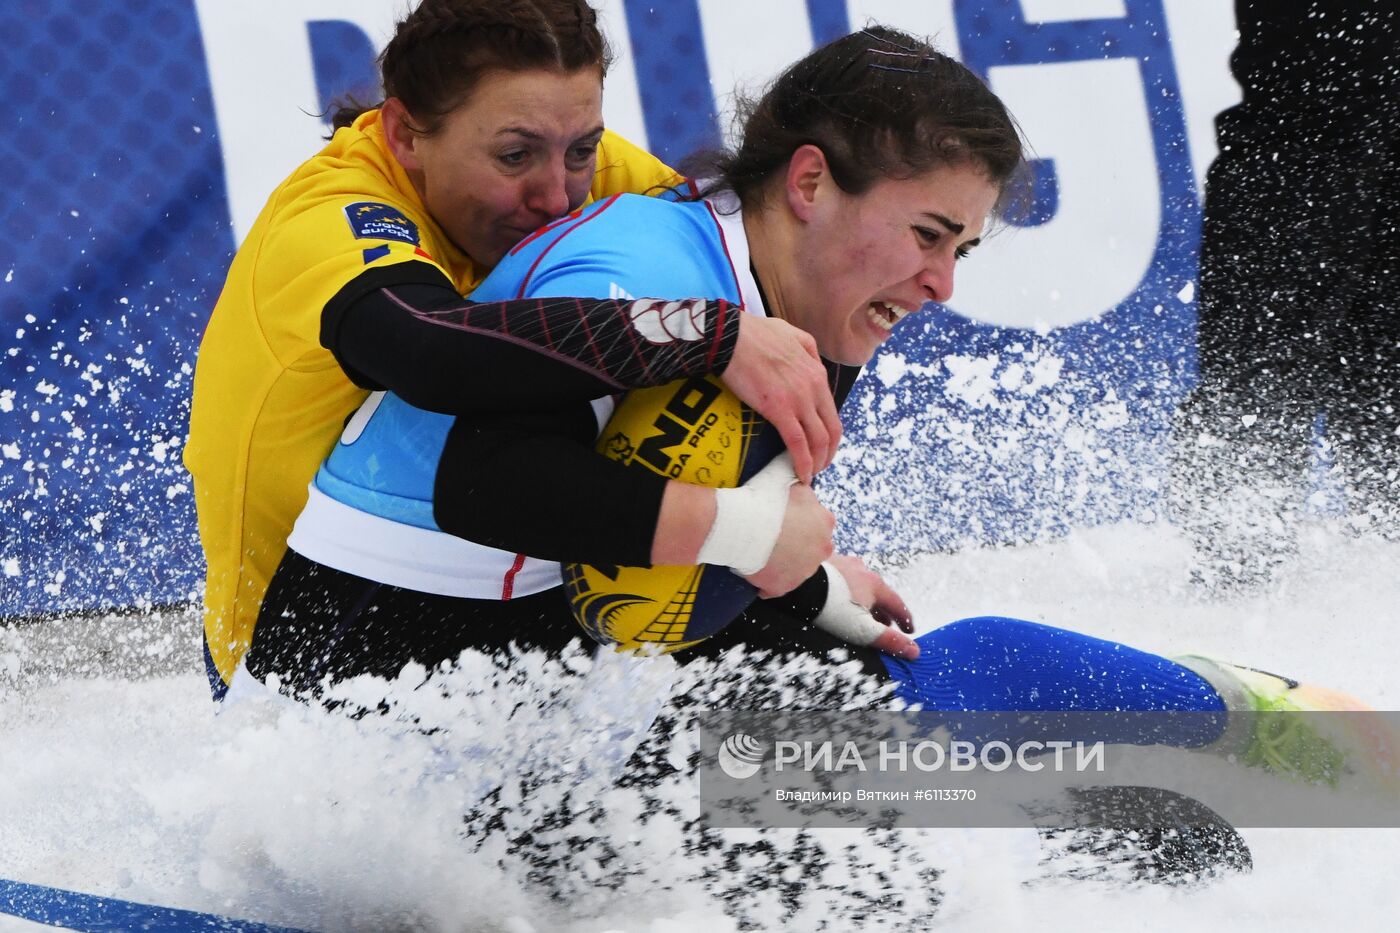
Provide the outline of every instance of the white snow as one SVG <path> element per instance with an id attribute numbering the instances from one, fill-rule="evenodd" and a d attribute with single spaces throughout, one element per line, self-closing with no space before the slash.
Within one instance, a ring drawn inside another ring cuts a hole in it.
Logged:
<path id="1" fill-rule="evenodd" d="M 457 721 L 455 743 L 496 748 L 487 759 L 462 758 L 454 746 L 285 704 L 246 704 L 215 718 L 198 664 L 197 618 L 192 613 L 0 630 L 0 877 L 324 930 L 702 931 L 717 933 L 735 928 L 703 887 L 687 882 L 663 892 L 658 880 L 684 877 L 683 826 L 670 817 L 642 825 L 635 795 L 593 786 L 606 817 L 601 828 L 584 826 L 584 801 L 575 800 L 573 829 L 608 835 L 623 853 L 611 869 L 585 857 L 574 868 L 589 894 L 552 904 L 501 841 L 471 853 L 457 832 L 475 788 L 499 773 L 555 769 L 576 733 L 534 741 L 548 717 L 522 699 L 544 685 L 566 709 L 579 702 L 561 668 L 536 664 L 524 685 L 496 682 L 483 666 L 445 678 L 451 697 L 426 690 L 401 696 L 424 721 Z M 1202 652 L 1347 690 L 1381 709 L 1400 705 L 1394 670 L 1400 642 L 1400 544 L 1343 535 L 1323 523 L 1308 527 L 1299 557 L 1270 591 L 1234 603 L 1204 599 L 1185 584 L 1186 545 L 1168 525 L 1104 527 L 1029 547 L 976 550 L 919 557 L 889 576 L 926 628 L 973 614 L 1006 614 L 1067 627 L 1165 654 Z M 1025 887 L 1026 830 L 904 831 L 901 838 L 943 869 L 947 896 L 929 928 L 963 931 L 1027 929 L 1076 933 L 1088 929 L 1269 931 L 1383 930 L 1400 907 L 1393 867 L 1400 862 L 1400 830 L 1246 830 L 1256 870 L 1198 890 L 1124 889 L 1081 883 Z M 520 814 L 557 803 L 559 784 L 548 784 L 510 804 Z M 608 895 L 587 876 L 611 877 L 619 863 L 638 875 L 622 894 Z M 810 895 L 805 923 L 839 908 L 828 890 Z M 882 856 L 864 834 L 833 831 L 839 845 L 869 846 L 875 861 Z M 914 883 L 891 864 L 896 883 Z"/>

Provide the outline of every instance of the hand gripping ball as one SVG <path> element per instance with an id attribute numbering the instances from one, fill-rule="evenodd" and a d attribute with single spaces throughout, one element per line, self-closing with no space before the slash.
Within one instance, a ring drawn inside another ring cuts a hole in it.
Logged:
<path id="1" fill-rule="evenodd" d="M 674 480 L 718 488 L 734 487 L 748 480 L 784 448 L 777 431 L 712 376 L 696 376 L 659 387 L 629 391 L 598 438 L 597 451 L 636 469 L 646 469 Z M 628 650 L 667 652 L 690 646 L 717 633 L 741 614 L 758 594 L 752 585 L 723 566 L 655 566 L 650 568 L 564 564 L 563 574 L 569 606 L 582 626 L 596 641 Z"/>

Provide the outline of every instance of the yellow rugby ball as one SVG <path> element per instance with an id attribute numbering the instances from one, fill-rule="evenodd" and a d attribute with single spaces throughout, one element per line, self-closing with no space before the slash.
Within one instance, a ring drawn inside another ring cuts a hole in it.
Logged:
<path id="1" fill-rule="evenodd" d="M 716 488 L 735 487 L 748 479 L 783 449 L 776 431 L 713 376 L 697 376 L 660 387 L 630 391 L 621 401 L 598 439 L 597 452 L 638 469 L 646 469 L 674 480 Z M 732 622 L 757 597 L 753 586 L 723 566 L 609 567 L 567 563 L 562 569 L 570 609 L 586 631 L 599 642 L 626 650 L 673 651 L 705 640 Z"/>

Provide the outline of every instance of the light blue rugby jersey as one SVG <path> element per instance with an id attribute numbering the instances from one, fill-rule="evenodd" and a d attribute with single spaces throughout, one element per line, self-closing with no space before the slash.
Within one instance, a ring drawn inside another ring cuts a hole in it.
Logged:
<path id="1" fill-rule="evenodd" d="M 747 301 L 757 309 L 739 215 L 722 216 L 706 201 L 680 202 L 625 193 L 595 204 L 540 231 L 517 246 L 469 297 L 476 301 L 492 301 L 525 297 L 668 298 L 723 298 L 737 305 Z M 374 394 L 350 422 L 344 435 L 318 472 L 313 486 L 330 498 L 367 514 L 441 533 L 433 515 L 433 493 L 438 462 L 455 417 L 417 409 L 391 393 Z"/>

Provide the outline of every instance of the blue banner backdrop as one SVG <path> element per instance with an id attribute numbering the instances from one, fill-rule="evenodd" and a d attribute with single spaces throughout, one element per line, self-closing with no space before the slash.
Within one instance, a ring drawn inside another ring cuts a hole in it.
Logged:
<path id="1" fill-rule="evenodd" d="M 823 493 L 840 510 L 845 547 L 886 552 L 1027 539 L 1080 522 L 1154 518 L 1163 426 L 1191 375 L 1192 293 L 1199 218 L 1198 180 L 1210 155 L 1208 117 L 1230 100 L 1221 79 L 1229 37 L 1186 48 L 1181 0 L 776 0 L 755 16 L 788 15 L 799 46 L 825 41 L 873 18 L 937 37 L 1008 99 L 1037 151 L 1035 204 L 1023 226 L 1001 230 L 965 270 L 968 294 L 903 326 L 847 406 L 849 441 Z M 188 475 L 180 464 L 196 350 L 240 231 L 230 158 L 260 146 L 260 126 L 218 124 L 231 110 L 215 103 L 213 45 L 230 46 L 216 19 L 239 14 L 210 0 L 15 0 L 0 11 L 7 52 L 0 69 L 12 112 L 0 149 L 9 174 L 0 282 L 0 617 L 197 601 L 203 573 Z M 669 161 L 722 140 L 727 94 L 723 62 L 761 60 L 766 78 L 787 62 L 734 16 L 733 0 L 612 1 L 604 5 L 621 61 L 609 82 L 609 120 Z M 268 25 L 309 58 L 318 109 L 346 91 L 372 96 L 378 36 L 326 3 L 306 0 L 304 14 Z M 1116 215 L 1075 210 L 1123 178 L 1134 198 Z M 1186 52 L 1208 60 L 1195 108 L 1183 104 Z M 640 126 L 613 117 L 631 88 Z M 1127 101 L 1123 118 L 1086 93 Z M 1148 230 L 1140 258 L 1132 255 L 1134 222 Z M 245 62 L 259 62 L 260 49 L 247 47 Z"/>

